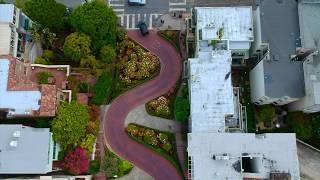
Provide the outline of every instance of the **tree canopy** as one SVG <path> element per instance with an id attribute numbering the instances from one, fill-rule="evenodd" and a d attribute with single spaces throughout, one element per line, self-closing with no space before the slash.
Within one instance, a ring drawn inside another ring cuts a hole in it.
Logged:
<path id="1" fill-rule="evenodd" d="M 88 34 L 91 38 L 93 45 L 94 50 L 97 52 L 104 46 L 107 45 L 115 46 L 116 38 L 117 18 L 113 10 L 104 3 L 98 1 L 94 1 L 90 3 L 86 3 L 81 6 L 77 7 L 72 13 L 70 19 L 71 24 L 75 29 L 77 31 L 82 32 Z"/>
<path id="2" fill-rule="evenodd" d="M 115 50 L 112 46 L 108 45 L 107 46 L 103 46 L 100 51 L 100 57 L 101 61 L 107 63 L 111 63 L 115 60 L 116 56 L 116 54 Z"/>
<path id="3" fill-rule="evenodd" d="M 90 49 L 91 42 L 90 37 L 83 33 L 81 33 L 75 32 L 66 37 L 63 48 L 64 50 L 64 54 L 68 57 L 76 61 L 78 61 L 82 58 L 85 57 L 90 54 L 91 50 Z"/>
<path id="4" fill-rule="evenodd" d="M 24 10 L 29 17 L 34 21 L 38 22 L 39 23 L 43 26 L 48 28 L 54 31 L 58 31 L 62 29 L 64 25 L 64 18 L 66 14 L 66 7 L 62 4 L 58 3 L 54 0 L 29 0 L 24 3 Z"/>
<path id="5" fill-rule="evenodd" d="M 81 138 L 85 136 L 87 123 L 89 119 L 89 115 L 87 107 L 84 105 L 79 104 L 75 102 L 70 102 L 72 103 L 62 103 L 59 107 L 57 113 L 57 115 L 52 122 L 53 139 L 58 142 L 63 149 L 66 149 L 67 145 L 72 144 L 78 143 L 79 142 Z"/>

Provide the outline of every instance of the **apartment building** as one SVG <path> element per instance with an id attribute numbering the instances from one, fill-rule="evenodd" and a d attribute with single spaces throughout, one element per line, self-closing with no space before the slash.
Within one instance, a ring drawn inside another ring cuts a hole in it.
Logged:
<path id="1" fill-rule="evenodd" d="M 266 1 L 258 1 L 259 5 L 254 13 L 254 18 L 255 40 L 251 49 L 251 57 L 250 62 L 253 66 L 253 67 L 250 73 L 251 95 L 251 99 L 255 104 L 260 105 L 267 104 L 284 105 L 298 100 L 305 96 L 303 68 L 302 62 L 294 60 L 298 48 L 301 47 L 298 14 L 298 5 L 296 1 L 287 1 L 270 0 Z"/>
<path id="2" fill-rule="evenodd" d="M 196 12 L 197 26 L 197 40 L 196 58 L 189 58 L 188 63 L 189 74 L 190 114 L 188 140 L 189 172 L 188 170 L 189 179 L 194 180 L 229 179 L 235 180 L 252 179 L 270 179 L 274 180 L 283 179 L 299 179 L 299 166 L 295 136 L 295 134 L 263 134 L 259 135 L 246 133 L 246 122 L 245 113 L 239 101 L 240 94 L 236 87 L 232 87 L 232 63 L 233 59 L 232 52 L 236 49 L 235 46 L 241 44 L 237 50 L 242 49 L 244 52 L 250 49 L 251 40 L 253 41 L 247 33 L 251 32 L 249 28 L 241 23 L 234 22 L 226 26 L 228 19 L 235 17 L 231 15 L 242 7 L 226 7 L 228 8 L 219 7 L 219 9 L 224 9 L 223 13 L 217 13 L 215 8 L 196 8 Z M 231 32 L 235 33 L 234 37 L 242 37 L 239 33 L 244 32 L 243 38 L 248 41 L 241 42 L 227 39 L 233 35 L 224 36 L 225 39 L 220 38 L 221 27 L 217 26 L 213 23 L 209 26 L 202 26 L 215 19 L 219 19 L 223 20 L 223 25 L 229 28 Z M 242 16 L 241 22 L 249 22 L 252 17 L 246 16 Z M 215 38 L 219 39 L 217 43 L 211 43 Z M 208 37 L 213 34 L 217 34 L 217 37 Z M 209 9 L 211 9 L 212 14 L 209 13 Z M 200 12 L 204 9 L 205 13 Z M 283 142 L 287 145 L 282 146 Z"/>
<path id="3" fill-rule="evenodd" d="M 0 4 L 0 55 L 11 55 L 19 59 L 23 59 L 26 61 L 33 61 L 37 55 L 36 46 L 32 41 L 31 35 L 29 30 L 32 25 L 31 19 L 26 16 L 20 9 L 16 7 L 12 4 Z"/>

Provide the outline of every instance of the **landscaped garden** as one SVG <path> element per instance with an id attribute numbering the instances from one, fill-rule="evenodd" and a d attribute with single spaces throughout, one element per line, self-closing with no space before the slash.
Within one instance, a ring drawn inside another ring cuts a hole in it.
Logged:
<path id="1" fill-rule="evenodd" d="M 104 166 L 103 168 L 108 179 L 118 178 L 123 176 L 127 174 L 132 170 L 133 166 L 131 163 L 119 157 L 112 152 L 107 149 L 106 149 L 105 153 Z"/>
<path id="2" fill-rule="evenodd" d="M 158 58 L 154 55 L 143 48 L 143 47 L 126 37 L 122 41 L 118 43 L 117 48 L 118 53 L 116 67 L 116 77 L 114 80 L 112 91 L 112 97 L 114 98 L 122 93 L 143 83 L 146 81 L 151 79 L 157 75 L 160 71 L 160 62 Z"/>
<path id="3" fill-rule="evenodd" d="M 127 126 L 126 131 L 130 137 L 142 144 L 146 145 L 147 146 L 155 151 L 171 162 L 178 169 L 180 169 L 175 147 L 175 139 L 173 134 L 167 132 L 163 132 L 158 130 L 146 127 L 131 123 Z"/>
<path id="4" fill-rule="evenodd" d="M 177 51 L 180 51 L 180 44 L 179 35 L 180 31 L 171 30 L 168 30 L 164 31 L 160 31 L 157 33 L 168 41 L 175 47 Z"/>

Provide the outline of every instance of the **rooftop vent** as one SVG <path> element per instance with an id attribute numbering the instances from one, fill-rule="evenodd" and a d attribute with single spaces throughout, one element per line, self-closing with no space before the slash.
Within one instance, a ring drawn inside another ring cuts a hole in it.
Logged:
<path id="1" fill-rule="evenodd" d="M 21 137 L 21 131 L 18 130 L 13 133 L 13 137 L 17 138 Z"/>
<path id="2" fill-rule="evenodd" d="M 9 147 L 13 147 L 16 148 L 18 144 L 18 141 L 14 140 L 15 141 L 10 141 L 9 145 L 11 146 Z"/>

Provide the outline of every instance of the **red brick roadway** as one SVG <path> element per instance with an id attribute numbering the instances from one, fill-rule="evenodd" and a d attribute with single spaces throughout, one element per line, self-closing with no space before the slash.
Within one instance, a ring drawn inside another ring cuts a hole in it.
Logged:
<path id="1" fill-rule="evenodd" d="M 152 150 L 140 144 L 128 137 L 125 131 L 125 120 L 129 112 L 139 105 L 145 103 L 158 96 L 165 93 L 175 85 L 180 76 L 182 68 L 182 61 L 178 52 L 166 41 L 156 34 L 156 32 L 150 31 L 149 35 L 142 37 L 138 31 L 129 31 L 127 36 L 139 43 L 159 57 L 161 62 L 161 67 L 160 74 L 153 79 L 138 87 L 123 94 L 114 100 L 108 110 L 103 123 L 104 133 L 105 138 L 111 148 L 114 152 L 132 163 L 136 166 L 142 169 L 157 180 L 177 180 L 182 179 L 180 172 L 167 160 Z"/>

